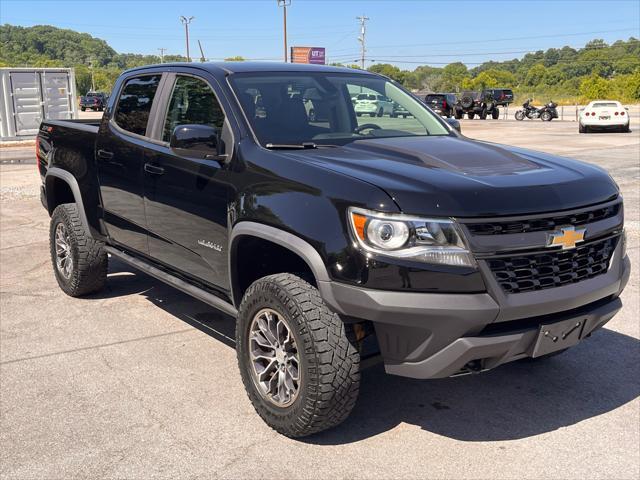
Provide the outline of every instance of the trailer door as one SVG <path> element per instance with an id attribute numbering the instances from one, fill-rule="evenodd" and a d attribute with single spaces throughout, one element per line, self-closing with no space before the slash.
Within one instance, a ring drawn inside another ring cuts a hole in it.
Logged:
<path id="1" fill-rule="evenodd" d="M 44 105 L 45 115 L 46 119 L 56 120 L 60 119 L 65 120 L 73 118 L 72 109 L 73 109 L 70 91 L 70 80 L 68 72 L 49 72 L 45 71 L 40 74 Z"/>
<path id="2" fill-rule="evenodd" d="M 36 135 L 43 115 L 40 87 L 40 77 L 38 72 L 10 72 L 11 86 L 11 91 L 14 109 L 14 119 L 16 136 L 32 135 Z"/>

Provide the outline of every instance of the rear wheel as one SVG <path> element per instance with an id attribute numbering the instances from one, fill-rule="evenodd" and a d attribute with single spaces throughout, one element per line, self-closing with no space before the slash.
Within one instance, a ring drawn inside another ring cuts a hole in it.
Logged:
<path id="1" fill-rule="evenodd" d="M 313 434 L 337 425 L 346 419 L 354 406 L 358 395 L 360 375 L 360 359 L 348 329 L 338 315 L 328 309 L 316 288 L 294 274 L 282 273 L 260 278 L 248 288 L 240 305 L 236 330 L 236 349 L 240 371 L 245 388 L 256 411 L 271 428 L 288 437 L 301 437 Z"/>
<path id="2" fill-rule="evenodd" d="M 471 112 L 470 112 L 468 113 L 467 114 L 467 115 L 470 120 L 474 119 L 475 114 Z"/>
<path id="3" fill-rule="evenodd" d="M 587 128 L 580 123 L 579 124 L 579 133 L 587 133 Z"/>
<path id="4" fill-rule="evenodd" d="M 384 111 L 381 107 L 377 113 L 377 117 L 382 117 L 384 115 Z"/>
<path id="5" fill-rule="evenodd" d="M 494 108 L 491 113 L 492 119 L 499 119 L 499 110 L 498 108 Z"/>
<path id="6" fill-rule="evenodd" d="M 551 121 L 553 117 L 551 113 L 548 111 L 544 111 L 541 115 L 540 117 L 542 121 Z"/>
<path id="7" fill-rule="evenodd" d="M 463 112 L 458 110 L 455 110 L 454 115 L 455 119 L 457 119 L 459 120 L 463 118 Z"/>
<path id="8" fill-rule="evenodd" d="M 480 116 L 480 119 L 485 120 L 486 120 L 487 116 L 487 112 L 486 109 L 483 109 L 479 116 Z"/>
<path id="9" fill-rule="evenodd" d="M 81 111 L 83 111 L 83 112 L 87 109 L 85 107 L 81 107 Z"/>
<path id="10" fill-rule="evenodd" d="M 630 131 L 630 125 L 628 124 L 622 127 L 621 128 L 621 132 L 625 133 L 629 133 Z"/>
<path id="11" fill-rule="evenodd" d="M 82 223 L 76 204 L 62 204 L 55 209 L 52 215 L 50 226 L 50 251 L 56 279 L 61 289 L 67 294 L 74 297 L 80 296 L 96 292 L 102 289 L 106 283 L 108 258 L 104 248 L 104 243 L 93 239 Z"/>

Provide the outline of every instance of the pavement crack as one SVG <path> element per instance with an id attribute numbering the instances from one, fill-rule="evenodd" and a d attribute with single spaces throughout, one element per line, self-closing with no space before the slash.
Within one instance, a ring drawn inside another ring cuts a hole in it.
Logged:
<path id="1" fill-rule="evenodd" d="M 173 335 L 189 332 L 198 331 L 194 328 L 189 328 L 176 331 L 153 335 L 115 342 L 78 348 L 45 354 L 9 360 L 0 362 L 0 365 L 4 365 L 39 359 L 62 355 L 77 352 L 97 349 L 146 340 L 148 340 Z"/>

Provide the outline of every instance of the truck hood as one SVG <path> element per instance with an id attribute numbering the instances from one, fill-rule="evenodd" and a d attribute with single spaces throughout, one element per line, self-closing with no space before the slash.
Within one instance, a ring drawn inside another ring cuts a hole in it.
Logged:
<path id="1" fill-rule="evenodd" d="M 608 174 L 601 168 L 578 161 L 523 149 L 450 136 L 410 137 L 362 140 L 336 148 L 287 152 L 286 156 L 294 156 L 324 168 L 357 178 L 377 186 L 387 192 L 404 213 L 419 215 L 469 217 L 511 215 L 549 212 L 591 205 L 611 199 L 618 195 L 618 187 Z"/>

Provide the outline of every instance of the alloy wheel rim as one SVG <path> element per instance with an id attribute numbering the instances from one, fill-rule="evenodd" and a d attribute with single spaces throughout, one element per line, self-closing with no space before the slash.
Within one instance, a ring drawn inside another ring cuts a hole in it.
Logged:
<path id="1" fill-rule="evenodd" d="M 261 310 L 254 316 L 249 329 L 249 354 L 252 367 L 253 381 L 261 395 L 267 400 L 278 407 L 285 407 L 292 404 L 296 399 L 299 393 L 301 377 L 299 355 L 294 336 L 282 315 L 272 309 L 267 308 Z"/>
<path id="2" fill-rule="evenodd" d="M 55 242 L 56 266 L 59 272 L 65 279 L 69 279 L 71 277 L 73 269 L 73 261 L 70 241 L 68 231 L 63 223 L 58 223 L 55 232 Z"/>

